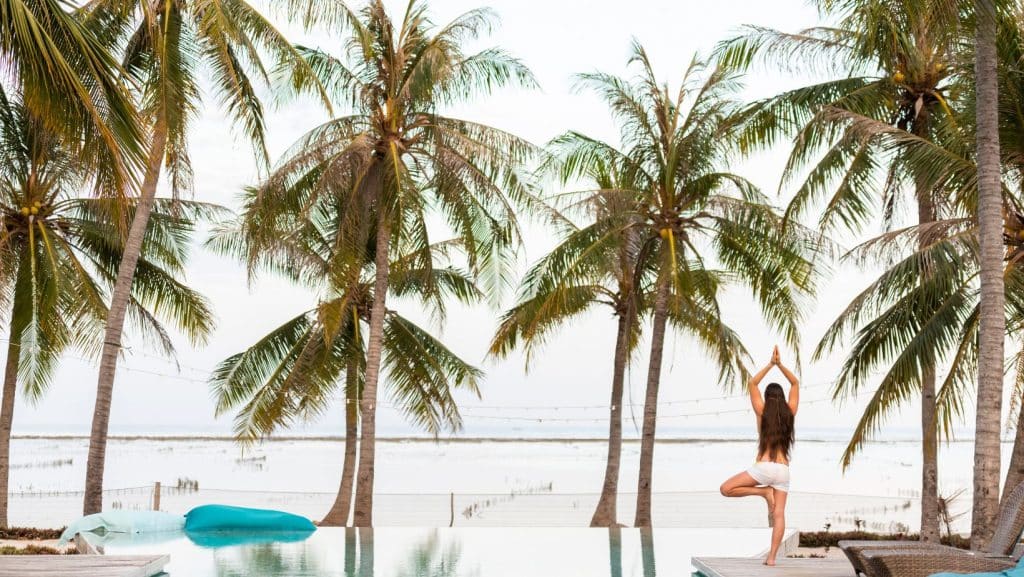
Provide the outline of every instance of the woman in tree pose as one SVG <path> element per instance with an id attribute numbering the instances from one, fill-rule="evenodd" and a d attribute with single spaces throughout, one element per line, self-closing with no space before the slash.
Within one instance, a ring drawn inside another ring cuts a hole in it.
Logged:
<path id="1" fill-rule="evenodd" d="M 785 507 L 789 489 L 790 475 L 789 466 L 790 454 L 794 441 L 794 419 L 799 403 L 799 383 L 792 371 L 782 364 L 779 351 L 776 345 L 770 362 L 749 380 L 748 389 L 759 432 L 759 443 L 756 461 L 752 467 L 730 478 L 720 486 L 722 496 L 731 497 L 760 496 L 766 500 L 769 514 L 769 524 L 773 527 L 771 545 L 765 564 L 774 566 L 785 528 Z M 782 387 L 777 383 L 770 383 L 765 389 L 763 399 L 758 385 L 775 366 L 779 369 L 790 383 L 788 402 Z"/>

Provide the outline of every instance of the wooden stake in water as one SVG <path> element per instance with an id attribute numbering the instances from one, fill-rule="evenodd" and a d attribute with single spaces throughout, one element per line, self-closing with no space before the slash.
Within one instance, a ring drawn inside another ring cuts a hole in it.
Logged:
<path id="1" fill-rule="evenodd" d="M 161 503 L 161 482 L 155 482 L 153 496 L 153 500 L 152 509 L 159 512 Z"/>

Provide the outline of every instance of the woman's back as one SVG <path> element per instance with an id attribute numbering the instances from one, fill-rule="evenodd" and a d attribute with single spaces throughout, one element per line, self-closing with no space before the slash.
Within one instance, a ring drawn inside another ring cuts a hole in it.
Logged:
<path id="1" fill-rule="evenodd" d="M 785 464 L 789 463 L 791 449 L 795 439 L 793 411 L 787 402 L 782 387 L 776 383 L 771 383 L 765 388 L 763 407 L 757 418 L 759 433 L 759 444 L 757 461 L 767 461 Z"/>

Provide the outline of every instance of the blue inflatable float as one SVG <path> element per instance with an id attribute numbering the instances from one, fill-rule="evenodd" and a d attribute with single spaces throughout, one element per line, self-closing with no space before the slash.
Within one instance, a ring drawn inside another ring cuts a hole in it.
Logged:
<path id="1" fill-rule="evenodd" d="M 195 508 L 186 513 L 184 530 L 188 533 L 211 531 L 263 531 L 286 532 L 311 532 L 316 530 L 316 526 L 307 518 L 297 515 L 279 511 L 238 507 L 222 505 L 204 505 Z"/>

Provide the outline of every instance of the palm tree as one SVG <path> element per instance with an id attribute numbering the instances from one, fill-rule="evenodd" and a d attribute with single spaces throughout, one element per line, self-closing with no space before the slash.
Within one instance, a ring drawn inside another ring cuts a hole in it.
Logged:
<path id="1" fill-rule="evenodd" d="M 614 216 L 632 207 L 622 203 L 623 198 L 598 192 L 577 205 L 584 213 L 592 213 L 595 223 L 580 229 L 565 221 L 567 237 L 528 272 L 522 284 L 519 302 L 503 316 L 490 348 L 491 354 L 504 357 L 521 343 L 527 350 L 528 363 L 536 346 L 542 344 L 554 330 L 599 305 L 609 306 L 617 321 L 609 412 L 609 433 L 605 474 L 600 497 L 591 520 L 591 527 L 612 527 L 617 525 L 617 502 L 622 443 L 622 414 L 625 373 L 630 359 L 638 344 L 640 328 L 639 317 L 643 304 L 636 280 L 638 248 L 635 231 L 612 225 Z M 627 188 L 619 183 L 614 168 L 617 156 L 610 158 L 592 158 L 585 170 L 599 192 Z M 581 135 L 570 133 L 551 142 L 549 147 L 566 153 L 559 163 L 563 168 L 563 184 L 574 177 L 574 165 L 581 160 L 572 154 L 586 139 Z"/>
<path id="2" fill-rule="evenodd" d="M 0 89 L 8 93 L 7 99 L 17 98 L 46 129 L 62 138 L 65 147 L 78 154 L 78 161 L 92 170 L 98 189 L 108 194 L 124 194 L 133 182 L 132 175 L 143 157 L 137 114 L 125 85 L 121 80 L 117 62 L 99 39 L 74 16 L 72 3 L 61 0 L 10 0 L 2 9 L 4 16 L 0 20 L 0 59 L 7 74 Z"/>
<path id="3" fill-rule="evenodd" d="M 295 421 L 316 419 L 340 395 L 345 405 L 346 441 L 341 480 L 336 501 L 320 524 L 325 527 L 347 525 L 351 506 L 358 437 L 358 407 L 366 366 L 366 331 L 373 300 L 373 272 L 370 265 L 359 284 L 341 289 L 330 286 L 332 263 L 337 262 L 338 230 L 331 224 L 344 217 L 324 209 L 299 216 L 301 224 L 288 219 L 292 234 L 280 234 L 271 245 L 262 244 L 266 229 L 280 224 L 281 219 L 262 220 L 252 211 L 243 216 L 241 230 L 221 229 L 211 241 L 212 247 L 248 261 L 251 271 L 261 268 L 282 272 L 287 278 L 322 293 L 317 307 L 300 313 L 257 341 L 254 345 L 220 363 L 210 377 L 219 415 L 238 406 L 234 432 L 243 443 L 252 443 Z M 436 435 L 445 429 L 458 431 L 462 423 L 452 393 L 460 388 L 476 393 L 480 372 L 458 357 L 425 330 L 395 311 L 387 310 L 384 325 L 383 361 L 389 377 L 391 398 L 412 423 Z M 392 295 L 418 297 L 434 311 L 443 314 L 446 299 L 472 303 L 481 296 L 470 279 L 453 267 L 435 267 L 434 262 L 457 248 L 456 243 L 443 243 L 430 247 L 410 247 L 409 252 L 390 263 Z M 252 207 L 256 199 L 251 195 L 245 205 Z"/>
<path id="4" fill-rule="evenodd" d="M 927 170 L 929 186 L 954 191 L 948 205 L 960 215 L 929 225 L 894 231 L 873 239 L 851 252 L 851 259 L 876 261 L 888 267 L 881 277 L 858 296 L 830 329 L 819 348 L 832 348 L 841 342 L 839 334 L 854 329 L 866 319 L 877 319 L 863 326 L 839 380 L 862 379 L 891 362 L 888 374 L 876 391 L 844 455 L 844 467 L 888 409 L 909 398 L 910 389 L 894 386 L 898 381 L 912 382 L 915 367 L 933 365 L 941 359 L 949 359 L 948 374 L 937 395 L 938 419 L 948 435 L 955 419 L 963 416 L 963 405 L 976 383 L 978 356 L 978 263 L 977 222 L 971 217 L 977 205 L 977 167 L 974 161 L 974 129 L 971 114 L 973 92 L 969 83 L 964 100 L 965 114 L 955 120 L 960 131 L 943 131 L 943 147 L 862 116 L 834 110 L 829 114 L 849 123 L 863 140 L 875 139 L 882 148 L 902 148 L 906 157 Z M 1024 119 L 1024 86 L 1020 69 L 1024 47 L 1018 13 L 1008 11 L 999 15 L 1000 151 L 1002 171 L 1008 179 L 1003 192 L 1003 236 L 1007 337 L 1019 342 L 1024 328 L 1024 303 L 1020 301 L 1022 247 L 1024 223 L 1018 190 L 1024 181 L 1024 141 L 1020 137 Z M 1018 416 L 1016 438 L 1004 486 L 1011 490 L 1024 479 L 1024 410 Z M 1006 360 L 1018 369 L 1014 392 L 1011 396 L 1011 414 L 1024 393 L 1024 348 Z M 912 248 L 907 242 L 909 236 L 928 236 L 928 246 Z M 926 269 L 936 280 L 921 287 L 915 280 Z M 973 46 L 959 60 L 973 62 Z"/>
<path id="5" fill-rule="evenodd" d="M 844 468 L 873 431 L 877 430 L 885 414 L 910 398 L 913 388 L 899 383 L 912 383 L 922 366 L 935 366 L 948 359 L 947 374 L 937 394 L 937 417 L 943 433 L 951 436 L 954 419 L 964 417 L 964 409 L 976 381 L 980 352 L 979 336 L 980 322 L 980 250 L 976 218 L 960 217 L 894 231 L 867 241 L 848 255 L 852 260 L 890 264 L 886 270 L 852 301 L 824 336 L 816 357 L 844 342 L 843 335 L 856 329 L 856 337 L 837 380 L 844 387 L 859 387 L 881 368 L 885 371 L 881 382 L 873 395 L 843 457 Z M 1005 286 L 1005 310 L 1006 336 L 1020 343 L 1024 333 L 1024 212 L 1018 198 L 1004 197 L 1004 213 L 1006 229 L 1002 239 L 1006 251 L 1000 266 Z M 1012 488 L 1018 483 L 1022 434 L 1018 429 L 1011 465 L 1007 475 L 1007 486 Z M 1019 368 L 1014 403 L 1020 402 L 1024 353 L 1020 352 L 1011 361 Z M 964 158 L 964 170 L 957 170 L 972 180 L 976 172 L 971 161 Z M 923 271 L 928 271 L 927 282 L 920 282 Z M 949 161 L 953 156 L 945 153 L 942 160 Z M 926 246 L 919 245 L 922 237 L 927 238 Z"/>
<path id="6" fill-rule="evenodd" d="M 788 343 L 797 344 L 797 322 L 801 315 L 797 294 L 812 289 L 815 274 L 807 258 L 814 249 L 812 240 L 801 227 L 782 228 L 782 223 L 753 184 L 739 176 L 722 170 L 735 146 L 734 115 L 738 106 L 727 96 L 738 88 L 735 78 L 721 69 L 706 70 L 706 66 L 695 60 L 685 74 L 676 95 L 657 81 L 645 50 L 635 41 L 629 63 L 639 69 L 633 82 L 600 72 L 578 76 L 580 86 L 594 91 L 606 101 L 621 129 L 622 153 L 610 144 L 587 138 L 578 139 L 577 158 L 612 156 L 628 188 L 603 192 L 620 198 L 626 209 L 611 217 L 609 226 L 633 231 L 638 244 L 638 269 L 650 275 L 653 298 L 651 344 L 645 399 L 635 526 L 646 527 L 651 525 L 651 483 L 659 384 L 666 327 L 670 319 L 676 329 L 690 335 L 709 350 L 719 367 L 722 382 L 746 374 L 744 348 L 720 316 L 718 297 L 724 284 L 733 283 L 749 286 L 771 325 L 781 330 Z M 712 256 L 719 268 L 710 268 Z"/>
<path id="7" fill-rule="evenodd" d="M 1002 274 L 1002 190 L 1000 166 L 996 0 L 976 0 L 974 4 L 976 25 L 975 62 L 978 187 L 977 217 L 980 252 L 980 280 L 978 388 L 975 433 L 974 488 L 971 547 L 978 549 L 985 547 L 993 535 L 999 504 L 1000 460 L 1000 438 L 1005 320 L 1004 313 L 1004 282 Z"/>
<path id="8" fill-rule="evenodd" d="M 108 46 L 124 46 L 123 68 L 136 87 L 141 113 L 150 132 L 148 150 L 143 169 L 142 182 L 110 302 L 104 335 L 86 474 L 84 514 L 96 513 L 101 509 L 104 465 L 111 399 L 126 312 L 133 280 L 163 167 L 167 168 L 174 196 L 190 188 L 192 175 L 187 148 L 188 130 L 201 101 L 197 74 L 201 67 L 210 73 L 215 92 L 231 117 L 253 143 L 258 162 L 266 164 L 263 111 L 250 75 L 268 81 L 260 53 L 268 53 L 295 68 L 297 78 L 309 71 L 290 43 L 254 8 L 244 1 L 189 2 L 165 0 L 93 0 L 81 10 L 85 22 Z"/>
<path id="9" fill-rule="evenodd" d="M 747 33 L 722 43 L 717 51 L 722 64 L 744 70 L 765 57 L 780 68 L 795 69 L 795 65 L 832 74 L 835 79 L 803 87 L 757 102 L 749 108 L 746 134 L 740 138 L 745 148 L 770 146 L 795 132 L 795 143 L 780 186 L 786 186 L 804 175 L 788 208 L 786 218 L 797 218 L 818 201 L 825 202 L 819 223 L 824 231 L 841 225 L 856 232 L 873 216 L 878 182 L 882 182 L 882 216 L 887 224 L 893 221 L 903 190 L 912 189 L 919 224 L 927 224 L 939 218 L 943 190 L 926 186 L 918 168 L 872 141 L 860 141 L 828 112 L 837 109 L 883 122 L 922 138 L 933 140 L 952 112 L 949 99 L 956 71 L 955 63 L 960 13 L 956 2 L 949 0 L 898 0 L 881 4 L 864 0 L 820 0 L 815 2 L 823 15 L 837 19 L 836 25 L 815 27 L 792 34 L 770 29 L 751 27 Z M 933 367 L 926 366 L 911 382 L 895 384 L 919 388 L 922 404 L 922 540 L 934 541 L 939 539 L 937 466 L 936 375 Z M 837 388 L 837 395 L 851 391 Z"/>
<path id="10" fill-rule="evenodd" d="M 354 521 L 357 526 L 372 526 L 375 449 L 375 414 L 393 246 L 401 246 L 413 239 L 418 246 L 429 246 L 426 219 L 431 214 L 440 215 L 465 248 L 470 273 L 481 278 L 482 289 L 494 298 L 509 276 L 503 270 L 519 238 L 513 206 L 531 202 L 531 195 L 518 170 L 534 152 L 534 146 L 506 132 L 474 122 L 443 116 L 438 109 L 510 84 L 535 85 L 527 67 L 497 47 L 468 55 L 461 46 L 492 28 L 493 14 L 484 8 L 471 11 L 442 26 L 434 26 L 422 1 L 410 0 L 400 23 L 393 22 L 380 0 L 372 0 L 347 20 L 350 31 L 343 57 L 319 50 L 301 49 L 311 69 L 341 107 L 351 108 L 351 115 L 335 118 L 309 132 L 294 146 L 260 190 L 261 210 L 289 204 L 302 210 L 325 202 L 345 205 L 344 219 L 336 223 L 340 245 L 331 268 L 335 286 L 355 286 L 367 262 L 374 261 L 373 300 L 367 337 L 365 380 L 360 405 L 361 428 Z"/>
<path id="11" fill-rule="evenodd" d="M 115 213 L 116 199 L 86 199 L 75 194 L 89 177 L 76 152 L 64 146 L 64 141 L 23 105 L 0 94 L 0 293 L 11 297 L 0 302 L 10 302 L 9 333 L 0 420 L 0 526 L 7 526 L 10 437 L 18 382 L 29 397 L 39 399 L 46 391 L 62 353 L 73 347 L 92 353 L 98 347 L 99 331 L 106 314 L 105 300 L 122 248 Z M 194 342 L 200 342 L 213 328 L 207 301 L 175 279 L 183 273 L 189 235 L 196 219 L 213 215 L 216 209 L 192 203 L 177 205 L 159 202 L 152 233 L 147 236 L 129 309 L 137 323 L 167 354 L 174 351 L 158 318 L 162 318 L 183 329 Z"/>

